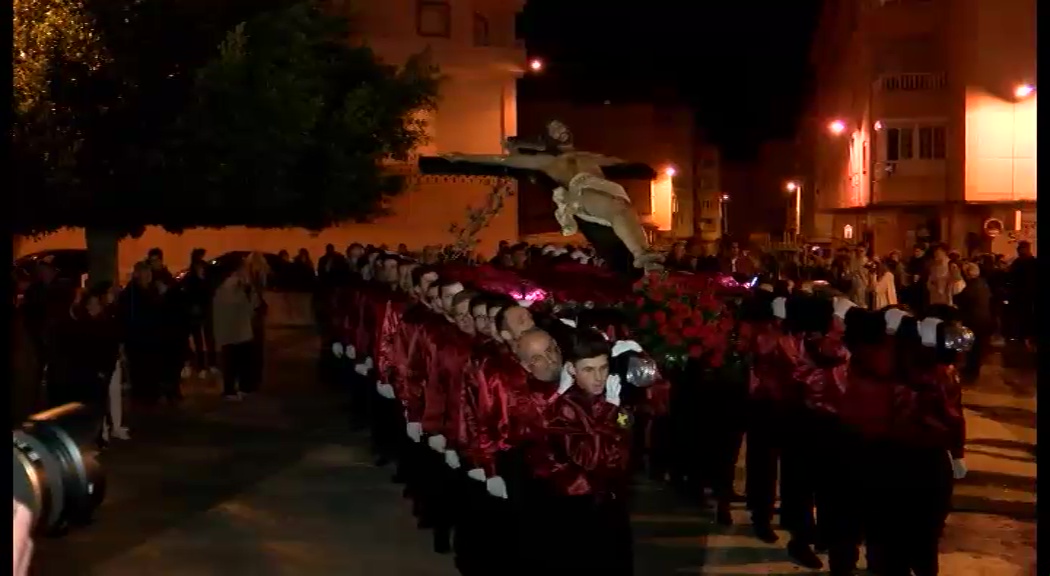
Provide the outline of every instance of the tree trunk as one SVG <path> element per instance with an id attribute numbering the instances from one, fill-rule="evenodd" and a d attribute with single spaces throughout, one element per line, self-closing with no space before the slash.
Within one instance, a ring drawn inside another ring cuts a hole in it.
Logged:
<path id="1" fill-rule="evenodd" d="M 118 248 L 121 235 L 111 230 L 88 227 L 85 230 L 85 237 L 88 256 L 88 286 L 92 286 L 105 281 L 116 283 L 119 281 Z"/>

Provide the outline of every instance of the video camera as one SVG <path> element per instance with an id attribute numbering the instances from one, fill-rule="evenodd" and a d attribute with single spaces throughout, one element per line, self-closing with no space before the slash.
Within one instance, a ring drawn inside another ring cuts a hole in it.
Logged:
<path id="1" fill-rule="evenodd" d="M 20 427 L 13 430 L 13 497 L 32 511 L 34 533 L 50 535 L 61 533 L 70 527 L 89 523 L 94 512 L 105 497 L 105 477 L 98 459 L 96 440 L 103 424 L 101 416 L 84 404 L 70 403 L 31 416 Z"/>

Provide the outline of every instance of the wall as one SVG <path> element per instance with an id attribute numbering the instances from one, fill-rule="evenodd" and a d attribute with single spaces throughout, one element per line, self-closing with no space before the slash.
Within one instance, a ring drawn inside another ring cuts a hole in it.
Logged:
<path id="1" fill-rule="evenodd" d="M 521 0 L 452 0 L 448 3 L 452 17 L 449 38 L 420 37 L 417 33 L 416 0 L 388 0 L 353 3 L 352 20 L 365 34 L 357 39 L 368 43 L 380 57 L 392 63 L 401 63 L 410 55 L 428 49 L 447 80 L 442 84 L 440 107 L 430 120 L 430 142 L 418 151 L 424 154 L 448 152 L 499 153 L 503 136 L 517 133 L 514 80 L 522 74 L 525 57 L 523 47 L 514 40 L 514 16 L 524 6 Z M 153 246 L 162 247 L 173 267 L 182 266 L 191 249 L 199 246 L 216 255 L 229 250 L 255 249 L 269 251 L 307 247 L 317 258 L 327 242 L 344 249 L 350 242 L 396 245 L 403 242 L 416 249 L 426 244 L 450 242 L 449 225 L 464 222 L 468 207 L 481 205 L 493 186 L 485 179 L 414 177 L 407 190 L 390 204 L 391 215 L 366 224 L 349 223 L 314 234 L 302 229 L 274 230 L 252 230 L 236 227 L 219 230 L 190 230 L 181 235 L 171 235 L 158 228 L 149 228 L 141 238 L 125 240 L 120 247 L 119 266 L 125 272 Z M 481 252 L 493 253 L 498 240 L 518 238 L 517 201 L 512 201 L 481 235 Z M 69 229 L 41 239 L 23 241 L 18 254 L 60 247 L 83 247 L 83 231 Z M 475 13 L 488 19 L 488 46 L 475 46 L 473 20 Z"/>

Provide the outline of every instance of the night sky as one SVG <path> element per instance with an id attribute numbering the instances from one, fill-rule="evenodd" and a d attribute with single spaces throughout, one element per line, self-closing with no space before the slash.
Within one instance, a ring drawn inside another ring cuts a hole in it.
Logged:
<path id="1" fill-rule="evenodd" d="M 762 141 L 793 136 L 798 119 L 808 99 L 811 79 L 808 61 L 809 46 L 821 4 L 820 0 L 735 1 L 655 0 L 622 3 L 592 0 L 529 0 L 519 22 L 519 36 L 525 39 L 530 57 L 541 58 L 545 64 L 544 73 L 522 81 L 521 98 L 554 97 L 594 101 L 644 100 L 677 98 L 695 107 L 698 124 L 708 140 L 721 147 L 724 156 L 731 160 L 750 160 Z"/>

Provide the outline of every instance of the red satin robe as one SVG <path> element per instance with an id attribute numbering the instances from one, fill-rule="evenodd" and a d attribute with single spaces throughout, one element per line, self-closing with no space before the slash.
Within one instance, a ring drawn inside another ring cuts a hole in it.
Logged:
<path id="1" fill-rule="evenodd" d="M 413 371 L 423 384 L 424 397 L 422 415 L 419 421 L 422 425 L 423 431 L 430 435 L 445 434 L 445 415 L 447 404 L 449 376 L 453 371 L 441 357 L 442 343 L 443 339 L 448 337 L 448 330 L 453 327 L 443 316 L 431 313 L 421 323 L 415 339 L 416 344 L 410 352 L 417 364 Z"/>
<path id="2" fill-rule="evenodd" d="M 399 390 L 393 381 L 400 379 L 399 366 L 404 364 L 406 356 L 406 351 L 402 346 L 403 342 L 398 338 L 403 321 L 404 314 L 410 303 L 409 297 L 402 292 L 396 291 L 391 293 L 378 326 L 376 352 L 374 360 L 378 377 L 381 382 L 395 386 L 395 393 Z"/>
<path id="3" fill-rule="evenodd" d="M 846 389 L 848 369 L 849 353 L 842 338 L 843 332 L 837 328 L 824 335 L 808 335 L 799 339 L 799 361 L 794 371 L 793 380 L 802 385 L 803 401 L 806 408 L 821 414 L 838 415 Z"/>
<path id="4" fill-rule="evenodd" d="M 962 458 L 964 453 L 965 435 L 965 420 L 963 415 L 961 382 L 955 366 L 935 363 L 932 357 L 936 352 L 925 348 L 914 352 L 915 356 L 907 365 L 906 373 L 908 377 L 906 385 L 896 387 L 894 407 L 894 423 L 893 436 L 899 440 L 916 446 L 928 448 L 942 448 L 951 452 L 954 458 Z"/>
<path id="5" fill-rule="evenodd" d="M 433 315 L 424 305 L 417 303 L 406 308 L 396 338 L 396 348 L 401 359 L 396 378 L 390 383 L 395 389 L 395 393 L 405 407 L 406 422 L 420 422 L 424 415 L 426 382 L 428 377 L 430 347 L 427 343 L 424 327 Z"/>
<path id="6" fill-rule="evenodd" d="M 382 311 L 385 311 L 385 304 L 389 294 L 389 289 L 386 285 L 372 281 L 363 283 L 358 293 L 356 330 L 354 344 L 357 351 L 358 361 L 362 361 L 367 357 L 374 357 L 375 352 L 374 347 L 377 328 L 382 319 Z"/>
<path id="7" fill-rule="evenodd" d="M 567 496 L 591 495 L 603 499 L 619 499 L 625 492 L 630 476 L 629 472 L 632 418 L 629 412 L 604 400 L 603 396 L 593 396 L 574 386 L 554 400 L 549 408 L 544 441 L 535 444 L 529 451 L 529 460 L 537 476 L 548 480 L 558 493 Z"/>
<path id="8" fill-rule="evenodd" d="M 801 387 L 797 386 L 793 387 L 791 379 L 800 361 L 797 340 L 783 332 L 778 322 L 764 322 L 753 327 L 750 338 L 749 346 L 752 358 L 750 373 L 749 395 L 752 400 L 763 402 L 771 402 L 777 406 L 782 407 L 790 403 L 796 406 L 802 403 Z"/>
<path id="9" fill-rule="evenodd" d="M 468 458 L 474 466 L 483 468 L 488 476 L 496 475 L 495 462 L 497 453 L 509 448 L 509 423 L 507 390 L 513 380 L 520 379 L 523 383 L 514 385 L 524 386 L 526 374 L 520 365 L 503 345 L 493 340 L 478 341 L 475 347 L 473 360 L 475 378 L 473 387 L 468 387 L 468 394 L 471 389 L 475 395 L 473 412 L 475 435 L 474 441 L 467 445 L 466 450 Z"/>
<path id="10" fill-rule="evenodd" d="M 445 401 L 443 434 L 446 438 L 448 447 L 461 451 L 469 442 L 473 431 L 468 423 L 475 422 L 476 418 L 470 413 L 474 411 L 470 390 L 476 388 L 475 366 L 472 361 L 473 341 L 471 337 L 460 330 L 453 324 L 448 323 L 440 336 L 436 377 L 442 381 L 441 387 L 446 391 Z"/>

